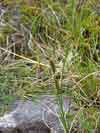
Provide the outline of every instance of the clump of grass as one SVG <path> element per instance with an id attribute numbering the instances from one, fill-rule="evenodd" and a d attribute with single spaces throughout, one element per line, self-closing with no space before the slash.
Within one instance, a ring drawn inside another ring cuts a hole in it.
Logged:
<path id="1" fill-rule="evenodd" d="M 1 94 L 4 93 L 3 100 L 10 99 L 11 102 L 10 95 L 23 98 L 32 98 L 41 94 L 53 94 L 57 97 L 60 110 L 60 114 L 59 115 L 64 129 L 66 133 L 74 130 L 86 132 L 91 132 L 99 127 L 100 117 L 96 119 L 100 112 L 100 75 L 100 50 L 99 46 L 100 42 L 100 26 L 100 22 L 98 14 L 94 9 L 93 5 L 93 1 L 91 2 L 87 1 L 83 3 L 73 0 L 69 0 L 65 5 L 59 1 L 47 0 L 43 0 L 39 4 L 29 5 L 26 1 L 26 4 L 20 8 L 20 12 L 21 24 L 23 24 L 23 27 L 29 24 L 31 28 L 21 32 L 28 32 L 28 40 L 26 34 L 23 34 L 28 41 L 28 51 L 31 56 L 29 57 L 23 54 L 21 55 L 16 54 L 16 49 L 15 53 L 8 50 L 2 49 L 3 50 L 11 55 L 17 56 L 12 64 L 6 64 L 6 67 L 1 64 L 0 80 L 1 90 Z M 72 115 L 70 111 L 68 112 L 64 111 L 63 96 L 70 96 L 73 100 L 73 112 L 76 108 L 76 115 Z"/>

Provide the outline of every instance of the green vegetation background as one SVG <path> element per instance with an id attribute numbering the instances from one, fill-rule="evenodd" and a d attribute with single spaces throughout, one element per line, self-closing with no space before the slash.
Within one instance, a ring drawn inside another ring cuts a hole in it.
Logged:
<path id="1" fill-rule="evenodd" d="M 0 58 L 1 63 L 0 64 L 0 110 L 1 114 L 8 110 L 8 105 L 18 98 L 23 99 L 33 99 L 37 98 L 41 95 L 52 94 L 56 96 L 60 94 L 63 98 L 63 96 L 70 96 L 73 100 L 73 106 L 78 112 L 76 117 L 75 117 L 69 113 L 63 112 L 69 122 L 74 121 L 72 126 L 79 121 L 81 127 L 83 131 L 88 133 L 92 133 L 92 129 L 100 128 L 100 7 L 100 0 L 90 0 L 85 1 L 77 0 L 70 0 L 66 1 L 62 0 L 37 0 L 30 1 L 24 0 L 23 1 L 19 0 L 14 1 L 10 0 L 5 0 L 1 3 L 6 7 L 9 7 L 9 9 L 3 16 L 4 21 L 5 19 L 6 25 L 2 28 L 0 28 L 0 50 L 2 47 Z M 9 47 L 7 44 L 7 38 L 9 38 L 16 32 L 24 33 L 25 41 L 22 42 L 19 47 L 15 47 L 15 52 L 13 49 L 10 39 L 8 39 L 9 43 Z M 20 26 L 15 29 L 10 22 L 13 17 L 13 12 L 17 13 Z M 69 127 L 66 123 L 64 128 L 70 129 L 70 125 Z M 21 26 L 25 27 L 26 31 L 23 30 Z M 66 122 L 66 119 L 63 120 Z"/>

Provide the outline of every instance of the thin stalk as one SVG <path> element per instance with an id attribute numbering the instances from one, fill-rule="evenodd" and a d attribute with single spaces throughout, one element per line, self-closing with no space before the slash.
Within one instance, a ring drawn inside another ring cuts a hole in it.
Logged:
<path id="1" fill-rule="evenodd" d="M 49 59 L 51 60 L 49 60 L 52 71 L 54 75 L 55 86 L 56 92 L 57 101 L 59 106 L 60 115 L 60 119 L 62 123 L 64 130 L 65 133 L 68 133 L 68 126 L 65 116 L 64 108 L 63 99 L 62 92 L 60 84 L 59 80 L 60 82 L 60 77 L 59 72 L 57 76 L 56 71 L 56 67 L 53 60 Z"/>

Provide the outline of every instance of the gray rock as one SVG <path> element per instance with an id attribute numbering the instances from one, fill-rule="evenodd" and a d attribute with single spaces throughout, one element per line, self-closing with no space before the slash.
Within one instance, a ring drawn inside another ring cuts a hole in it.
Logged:
<path id="1" fill-rule="evenodd" d="M 56 102 L 55 98 L 52 96 L 44 96 L 40 98 L 41 99 L 34 102 L 30 101 L 29 101 L 22 102 L 22 101 L 17 102 L 16 108 L 11 112 L 7 114 L 0 118 L 0 131 L 3 131 L 0 133 L 17 133 L 49 133 L 51 128 L 53 132 L 61 133 L 65 132 L 63 130 L 63 128 L 59 120 L 59 116 L 58 115 L 59 109 Z M 67 98 L 67 101 L 65 98 L 66 108 L 64 109 L 68 110 L 70 101 L 70 98 Z"/>

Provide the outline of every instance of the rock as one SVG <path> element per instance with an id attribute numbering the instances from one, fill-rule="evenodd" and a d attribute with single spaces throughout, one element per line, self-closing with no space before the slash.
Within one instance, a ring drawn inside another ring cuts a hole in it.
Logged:
<path id="1" fill-rule="evenodd" d="M 34 133 L 50 133 L 51 128 L 53 132 L 61 133 L 65 132 L 63 130 L 63 128 L 59 120 L 58 111 L 59 113 L 59 108 L 54 97 L 52 96 L 43 96 L 45 97 L 41 97 L 40 100 L 38 100 L 34 102 L 27 100 L 29 101 L 23 101 L 25 102 L 19 101 L 19 102 L 17 101 L 16 107 L 13 111 L 9 113 L 4 115 L 4 116 L 0 118 L 0 133 Z M 65 98 L 66 108 L 65 106 L 66 112 L 69 108 L 70 98 L 67 98 L 67 101 Z"/>

